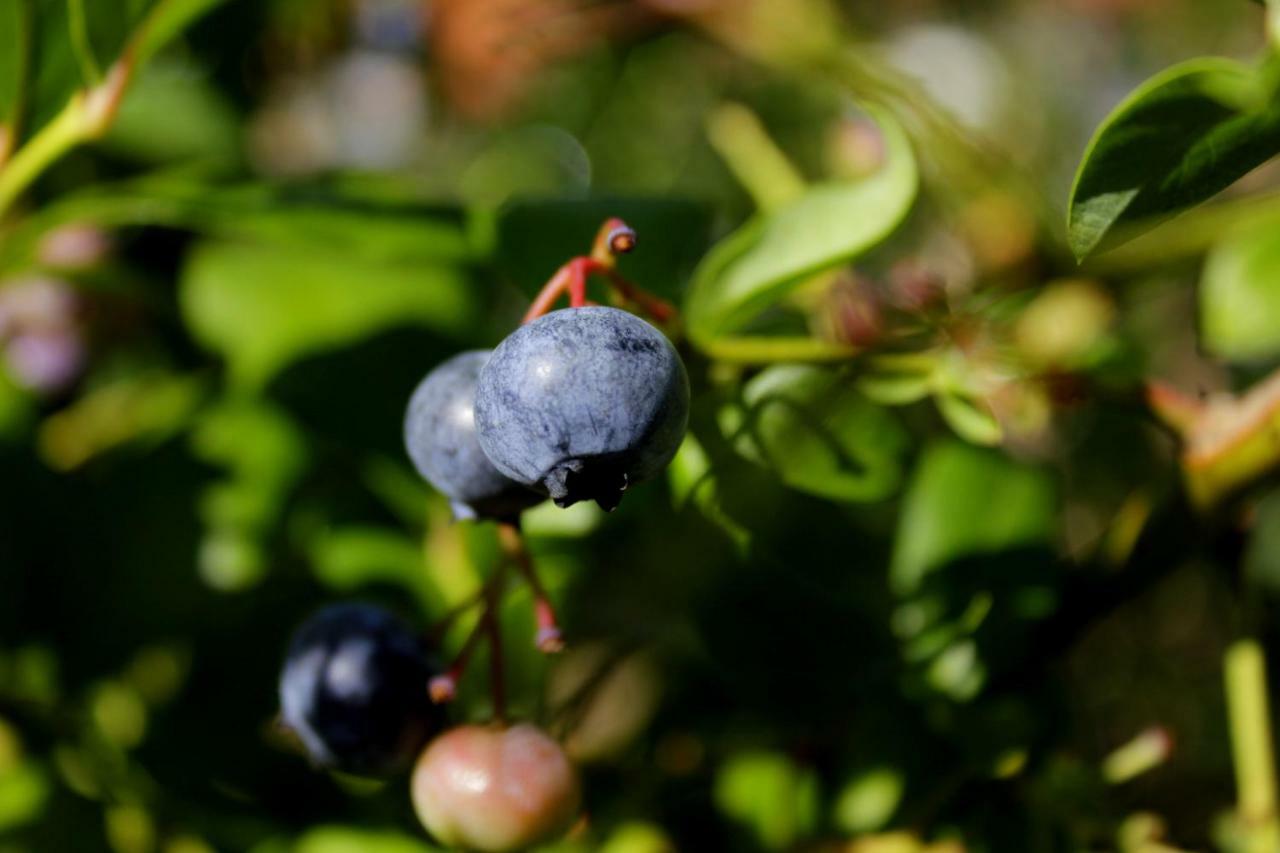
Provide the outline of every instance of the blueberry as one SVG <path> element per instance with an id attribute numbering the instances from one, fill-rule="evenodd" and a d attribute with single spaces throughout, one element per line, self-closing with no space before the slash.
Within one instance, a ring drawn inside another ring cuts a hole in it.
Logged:
<path id="1" fill-rule="evenodd" d="M 688 378 L 681 359 L 666 337 L 651 325 L 630 313 L 609 307 L 584 307 L 554 311 L 518 329 L 497 347 L 480 373 L 476 396 L 475 417 L 480 445 L 494 465 L 506 476 L 547 493 L 561 507 L 592 498 L 608 510 L 616 506 L 628 485 L 656 475 L 668 464 L 682 440 L 687 423 L 689 399 Z"/>
<path id="2" fill-rule="evenodd" d="M 474 350 L 457 355 L 432 370 L 417 387 L 410 400 L 404 423 L 404 434 L 407 451 L 419 473 L 434 487 L 449 498 L 456 518 L 469 519 L 480 517 L 502 518 L 511 516 L 541 500 L 541 496 L 501 474 L 486 457 L 477 440 L 473 410 L 477 377 L 490 355 L 489 350 Z"/>
<path id="3" fill-rule="evenodd" d="M 326 607 L 309 618 L 294 634 L 279 684 L 283 722 L 299 736 L 312 759 L 320 766 L 361 775 L 384 775 L 406 766 L 429 737 L 442 728 L 441 711 L 428 699 L 427 684 L 434 673 L 419 637 L 387 611 L 373 605 L 344 603 Z"/>

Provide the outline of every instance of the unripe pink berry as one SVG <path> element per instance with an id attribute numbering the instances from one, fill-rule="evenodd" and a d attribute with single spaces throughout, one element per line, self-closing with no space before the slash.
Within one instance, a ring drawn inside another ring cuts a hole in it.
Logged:
<path id="1" fill-rule="evenodd" d="M 412 779 L 412 797 L 419 820 L 440 842 L 479 851 L 507 851 L 523 849 L 564 832 L 579 811 L 580 792 L 577 774 L 562 748 L 543 731 L 527 723 L 505 728 L 471 725 L 452 729 L 430 743 L 417 762 Z"/>

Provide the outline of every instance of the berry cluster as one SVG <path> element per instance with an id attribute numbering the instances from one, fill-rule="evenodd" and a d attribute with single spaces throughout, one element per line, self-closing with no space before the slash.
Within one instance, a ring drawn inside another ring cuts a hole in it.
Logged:
<path id="1" fill-rule="evenodd" d="M 578 812 L 580 793 L 576 772 L 561 745 L 529 723 L 506 725 L 497 609 L 508 567 L 515 567 L 533 591 L 539 649 L 552 653 L 564 647 L 555 614 L 523 542 L 518 514 L 548 498 L 562 508 L 587 499 L 614 510 L 628 487 L 662 472 L 683 440 L 688 416 L 689 384 L 682 360 L 663 332 L 626 310 L 587 303 L 588 276 L 604 276 L 620 303 L 666 323 L 675 316 L 672 307 L 631 285 L 614 270 L 615 257 L 634 248 L 635 233 L 617 218 L 605 222 L 590 255 L 570 260 L 553 276 L 529 310 L 522 325 L 494 349 L 463 352 L 428 372 L 411 396 L 404 424 L 405 447 L 419 474 L 450 501 L 456 519 L 495 521 L 505 557 L 474 602 L 483 607 L 474 629 L 451 664 L 443 669 L 431 659 L 427 643 L 385 610 L 366 604 L 335 604 L 314 615 L 295 634 L 279 684 L 283 719 L 318 766 L 361 775 L 385 775 L 403 769 L 418 755 L 411 786 L 415 809 L 423 825 L 443 843 L 485 851 L 516 850 L 563 832 Z M 462 726 L 447 730 L 442 704 L 452 699 L 472 653 L 484 638 L 490 642 L 494 723 Z M 565 294 L 569 308 L 549 310 Z"/>

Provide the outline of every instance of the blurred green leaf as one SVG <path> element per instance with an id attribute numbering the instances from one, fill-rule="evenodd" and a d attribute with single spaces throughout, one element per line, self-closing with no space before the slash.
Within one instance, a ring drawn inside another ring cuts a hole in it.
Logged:
<path id="1" fill-rule="evenodd" d="M 14 382 L 3 365 L 0 365 L 0 442 L 14 438 L 22 434 L 25 427 L 34 420 L 35 404 L 31 394 L 20 387 Z"/>
<path id="2" fill-rule="evenodd" d="M 87 79 L 87 70 L 94 65 L 105 77 L 109 67 L 120 57 L 128 44 L 132 51 L 132 59 L 139 67 L 195 19 L 225 0 L 81 0 L 78 11 L 83 11 L 82 26 L 73 26 L 72 3 L 43 0 L 34 4 L 35 60 L 29 95 L 29 131 L 33 132 L 43 126 L 68 103 L 75 92 L 85 89 L 98 81 Z"/>
<path id="3" fill-rule="evenodd" d="M 103 147 L 145 163 L 190 162 L 235 163 L 239 156 L 240 136 L 235 111 L 201 71 L 187 65 L 170 62 L 158 62 L 149 66 L 135 78 L 128 96 L 124 99 L 111 129 L 102 142 Z"/>
<path id="4" fill-rule="evenodd" d="M 935 399 L 939 412 L 958 436 L 974 444 L 986 446 L 993 446 L 999 444 L 1003 437 L 1003 430 L 993 414 L 981 401 L 963 394 L 945 390 L 937 392 Z"/>
<path id="5" fill-rule="evenodd" d="M 774 365 L 753 378 L 743 389 L 742 405 L 730 436 L 737 450 L 747 458 L 774 471 L 786 484 L 809 493 L 836 500 L 869 501 L 885 499 L 899 488 L 902 478 L 902 462 L 909 443 L 906 433 L 891 412 L 868 402 L 854 386 L 849 375 L 837 370 L 801 365 Z"/>
<path id="6" fill-rule="evenodd" d="M 122 804 L 106 807 L 104 814 L 106 835 L 111 848 L 117 853 L 150 853 L 155 847 L 157 830 L 154 819 L 148 811 L 140 806 L 132 804 Z"/>
<path id="7" fill-rule="evenodd" d="M 455 335 L 473 319 L 477 301 L 464 273 L 446 266 L 379 264 L 319 250 L 229 241 L 205 241 L 193 251 L 181 278 L 180 302 L 184 318 L 197 340 L 227 359 L 233 382 L 243 387 L 259 387 L 283 367 L 297 359 L 351 343 L 389 328 L 417 325 L 445 335 Z"/>
<path id="8" fill-rule="evenodd" d="M 882 405 L 906 405 L 928 397 L 933 389 L 934 381 L 932 366 L 919 372 L 870 372 L 858 378 L 857 387 L 872 402 Z"/>
<path id="9" fill-rule="evenodd" d="M 4 832 L 40 817 L 50 792 L 47 774 L 37 766 L 29 762 L 0 774 L 0 832 Z"/>
<path id="10" fill-rule="evenodd" d="M 509 199 L 522 196 L 572 196 L 584 193 L 590 183 L 591 164 L 581 145 L 573 135 L 560 128 L 548 125 L 539 125 L 513 129 L 501 135 L 471 162 L 460 178 L 460 188 L 463 196 L 469 203 L 496 208 Z"/>
<path id="11" fill-rule="evenodd" d="M 165 45 L 176 37 L 194 21 L 227 0 L 151 0 L 147 18 L 135 46 L 139 62 L 144 62 Z M 100 0 L 93 0 L 96 4 Z"/>
<path id="12" fill-rule="evenodd" d="M 234 592 L 246 590 L 257 584 L 265 574 L 268 562 L 264 544 L 256 533 L 235 527 L 214 527 L 208 532 L 200 543 L 197 555 L 197 562 L 200 576 L 210 587 L 223 592 Z"/>
<path id="13" fill-rule="evenodd" d="M 1252 68 L 1229 59 L 1197 58 L 1161 72 L 1130 94 L 1098 128 L 1082 159 L 1074 182 L 1068 215 L 1069 244 L 1078 259 L 1126 241 L 1165 218 L 1214 195 L 1280 151 L 1280 104 Z"/>
<path id="14" fill-rule="evenodd" d="M 1243 561 L 1244 571 L 1249 578 L 1272 591 L 1280 591 L 1280 490 L 1273 490 L 1258 502 Z"/>
<path id="15" fill-rule="evenodd" d="M 0 242 L 0 267 L 19 268 L 33 262 L 41 235 L 66 223 L 90 223 L 108 227 L 159 225 L 220 236 L 266 242 L 383 263 L 471 263 L 474 259 L 460 210 L 385 197 L 376 191 L 338 186 L 247 184 L 229 186 L 216 183 L 204 176 L 173 171 L 156 173 L 132 180 L 93 186 L 58 199 L 23 220 L 10 236 Z"/>
<path id="16" fill-rule="evenodd" d="M 784 849 L 814 830 L 817 821 L 818 801 L 818 780 L 813 772 L 799 767 L 784 755 L 770 752 L 746 752 L 731 757 L 717 774 L 715 782 L 715 803 L 722 812 L 750 828 L 759 844 L 769 849 Z"/>
<path id="17" fill-rule="evenodd" d="M 618 827 L 599 849 L 599 853 L 674 853 L 677 849 L 668 836 L 660 827 L 650 823 L 632 822 Z"/>
<path id="18" fill-rule="evenodd" d="M 837 796 L 833 809 L 833 821 L 841 831 L 849 833 L 861 833 L 876 830 L 886 825 L 896 811 L 904 793 L 905 783 L 902 772 L 891 767 L 876 767 L 859 773 L 847 783 Z"/>
<path id="19" fill-rule="evenodd" d="M 1277 231 L 1280 223 L 1272 219 L 1222 240 L 1209 252 L 1203 271 L 1199 294 L 1200 324 L 1205 348 L 1221 357 L 1234 360 L 1246 360 L 1270 357 L 1280 351 L 1280 235 Z"/>
<path id="20" fill-rule="evenodd" d="M 110 741 L 124 749 L 130 749 L 139 745 L 146 736 L 148 720 L 147 708 L 139 693 L 129 685 L 116 681 L 102 683 L 95 691 L 90 703 L 90 714 L 99 731 Z"/>
<path id="21" fill-rule="evenodd" d="M 415 593 L 428 611 L 443 607 L 442 596 L 434 587 L 426 569 L 421 545 L 398 531 L 370 526 L 349 526 L 327 530 L 311 543 L 310 554 L 315 573 L 322 582 L 334 590 L 348 593 L 370 584 L 390 583 Z"/>
<path id="22" fill-rule="evenodd" d="M 40 427 L 39 442 L 45 460 L 56 469 L 69 470 L 79 467 L 102 454 L 133 443 L 157 443 L 173 435 L 185 426 L 200 402 L 204 392 L 201 383 L 191 377 L 160 374 L 135 374 L 89 391 L 69 406 L 47 418 Z"/>
<path id="23" fill-rule="evenodd" d="M 921 458 L 908 488 L 900 518 L 889 577 L 894 589 L 902 595 L 916 590 L 926 574 L 954 560 L 1048 541 L 1052 535 L 1055 512 L 1055 496 L 1052 482 L 1044 472 L 1013 461 L 999 453 L 947 441 L 930 447 Z"/>
<path id="24" fill-rule="evenodd" d="M 15 651 L 9 663 L 8 683 L 5 687 L 6 695 L 20 701 L 42 706 L 50 706 L 58 701 L 61 693 L 59 660 L 51 649 L 43 645 L 32 644 L 20 648 Z"/>
<path id="25" fill-rule="evenodd" d="M 697 341 L 706 341 L 741 327 L 746 321 L 812 275 L 845 263 L 877 244 L 895 229 L 909 210 L 917 191 L 917 169 L 909 142 L 899 125 L 884 113 L 875 114 L 883 136 L 886 158 L 878 171 L 861 180 L 814 185 L 800 197 L 769 214 L 752 220 L 717 245 L 698 267 L 686 301 L 686 319 L 690 336 Z"/>
<path id="26" fill-rule="evenodd" d="M 260 399 L 246 398 L 235 400 L 224 400 L 205 412 L 191 433 L 192 450 L 198 458 L 227 469 L 229 478 L 207 487 L 201 499 L 201 516 L 210 527 L 261 533 L 277 518 L 282 504 L 307 460 L 305 437 L 284 411 Z"/>
<path id="27" fill-rule="evenodd" d="M 297 839 L 292 849 L 296 853 L 431 853 L 440 849 L 407 835 L 390 831 L 380 831 L 340 826 L 325 826 L 310 830 Z"/>
<path id="28" fill-rule="evenodd" d="M 750 545 L 751 531 L 734 519 L 725 509 L 720 494 L 719 481 L 712 468 L 710 459 L 701 445 L 692 433 L 688 433 L 668 469 L 668 477 L 674 503 L 678 509 L 691 503 L 728 536 L 741 553 L 745 554 Z"/>

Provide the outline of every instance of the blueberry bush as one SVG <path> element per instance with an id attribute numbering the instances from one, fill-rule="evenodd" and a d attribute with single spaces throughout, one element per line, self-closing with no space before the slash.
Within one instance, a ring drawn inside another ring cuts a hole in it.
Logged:
<path id="1" fill-rule="evenodd" d="M 1273 710 L 1280 612 L 1280 2 L 1240 0 L 785 0 L 0 0 L 0 852 L 251 853 L 799 851 L 866 853 L 1276 853 L 1280 848 Z"/>

